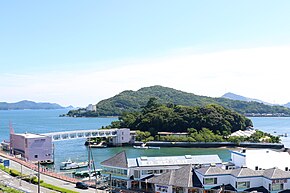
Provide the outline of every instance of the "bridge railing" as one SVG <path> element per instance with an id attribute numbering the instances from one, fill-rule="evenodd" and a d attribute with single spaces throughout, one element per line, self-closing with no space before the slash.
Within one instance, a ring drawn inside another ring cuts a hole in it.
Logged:
<path id="1" fill-rule="evenodd" d="M 52 141 L 57 141 L 66 140 L 83 138 L 98 137 L 116 137 L 117 135 L 117 129 L 110 129 L 108 130 L 86 130 L 68 131 L 60 132 L 48 133 L 44 134 L 52 137 Z"/>

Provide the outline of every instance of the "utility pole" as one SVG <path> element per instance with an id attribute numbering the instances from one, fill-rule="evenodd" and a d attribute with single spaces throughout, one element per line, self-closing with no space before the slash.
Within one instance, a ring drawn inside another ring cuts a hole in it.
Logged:
<path id="1" fill-rule="evenodd" d="M 40 193 L 40 163 L 38 160 L 38 193 Z"/>
<path id="2" fill-rule="evenodd" d="M 89 139 L 88 150 L 88 162 L 89 176 L 89 183 L 91 180 L 91 156 L 90 158 L 91 154 L 91 146 L 90 148 L 91 143 L 90 145 L 90 141 Z"/>
<path id="3" fill-rule="evenodd" d="M 109 192 L 112 193 L 112 174 L 110 172 L 110 183 Z"/>
<path id="4" fill-rule="evenodd" d="M 21 169 L 20 182 L 20 186 L 22 186 L 22 163 L 20 163 Z"/>

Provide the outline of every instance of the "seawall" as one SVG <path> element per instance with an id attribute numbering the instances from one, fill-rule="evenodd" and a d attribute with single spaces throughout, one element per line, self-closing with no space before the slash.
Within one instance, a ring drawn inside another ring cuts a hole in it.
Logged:
<path id="1" fill-rule="evenodd" d="M 231 148 L 235 147 L 254 148 L 263 148 L 276 149 L 280 149 L 284 148 L 284 144 L 278 143 L 257 143 L 243 142 L 239 143 L 227 142 L 173 142 L 155 141 L 151 141 L 146 143 L 147 146 L 164 147 L 175 147 L 202 148 L 213 148 L 226 147 Z M 141 142 L 136 142 L 135 145 L 140 145 L 143 143 Z"/>

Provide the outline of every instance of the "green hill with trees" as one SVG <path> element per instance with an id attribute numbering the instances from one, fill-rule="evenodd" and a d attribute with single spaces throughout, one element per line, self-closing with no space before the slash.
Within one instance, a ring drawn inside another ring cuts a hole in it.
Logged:
<path id="1" fill-rule="evenodd" d="M 272 136 L 268 134 L 258 131 L 250 137 L 229 137 L 229 135 L 238 130 L 245 130 L 249 127 L 253 126 L 251 120 L 240 114 L 229 109 L 227 109 L 219 105 L 214 104 L 198 107 L 200 106 L 194 106 L 196 107 L 168 104 L 163 104 L 157 103 L 157 98 L 150 98 L 146 106 L 144 106 L 140 112 L 125 113 L 119 117 L 119 120 L 112 122 L 110 127 L 115 128 L 129 128 L 133 130 L 137 130 L 137 139 L 145 142 L 153 140 L 170 141 L 204 142 L 224 142 L 222 141 L 238 142 L 245 141 L 258 142 L 267 135 L 269 137 L 268 142 L 273 142 L 277 143 L 280 141 L 279 137 Z M 170 135 L 159 137 L 158 132 L 188 133 L 187 136 L 179 137 Z"/>
<path id="2" fill-rule="evenodd" d="M 290 109 L 282 106 L 274 106 L 266 105 L 262 103 L 252 101 L 250 102 L 233 100 L 224 98 L 216 98 L 204 96 L 201 96 L 190 93 L 185 92 L 166 87 L 160 86 L 143 87 L 137 91 L 124 91 L 113 97 L 100 101 L 96 106 L 96 112 L 89 111 L 85 111 L 84 109 L 73 110 L 68 112 L 67 116 L 87 117 L 108 116 L 119 116 L 125 112 L 139 112 L 143 106 L 145 106 L 149 99 L 153 97 L 156 98 L 158 103 L 165 104 L 171 103 L 175 105 L 193 106 L 197 106 L 201 107 L 210 104 L 217 104 L 235 111 L 248 116 L 251 114 L 259 115 L 266 114 L 271 114 L 275 116 L 290 116 Z"/>
<path id="3" fill-rule="evenodd" d="M 208 128 L 215 133 L 225 136 L 239 130 L 245 130 L 247 127 L 252 126 L 251 120 L 240 114 L 228 109 L 222 107 L 222 106 L 213 104 L 200 107 L 196 106 L 194 107 L 178 105 L 168 104 L 162 104 L 158 103 L 156 98 L 150 98 L 146 106 L 139 112 L 125 113 L 119 117 L 119 121 L 112 122 L 112 128 L 131 128 L 137 130 L 144 131 L 148 131 L 152 134 L 156 134 L 161 131 L 164 132 L 187 132 L 187 128 L 194 128 L 198 131 L 204 128 Z"/>

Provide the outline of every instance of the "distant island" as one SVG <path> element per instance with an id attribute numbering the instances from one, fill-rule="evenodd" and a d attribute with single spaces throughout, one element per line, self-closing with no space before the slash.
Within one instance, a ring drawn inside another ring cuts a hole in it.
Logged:
<path id="1" fill-rule="evenodd" d="M 89 105 L 89 108 L 81 108 L 76 110 L 72 110 L 67 113 L 66 116 L 77 117 L 88 117 L 111 116 L 119 116 L 126 112 L 139 112 L 146 104 L 151 97 L 156 98 L 158 103 L 164 104 L 171 103 L 175 105 L 193 106 L 197 106 L 201 107 L 210 104 L 216 104 L 235 111 L 241 114 L 248 116 L 290 116 L 290 109 L 286 107 L 282 106 L 274 105 L 267 105 L 261 102 L 253 101 L 233 100 L 228 98 L 222 97 L 215 98 L 211 97 L 197 95 L 170 88 L 156 85 L 158 86 L 145 87 L 140 89 L 136 91 L 127 90 L 120 93 L 113 97 L 103 100 L 99 102 L 95 105 Z"/>
<path id="2" fill-rule="evenodd" d="M 272 106 L 276 104 L 272 104 L 258 99 L 250 98 L 240 95 L 233 93 L 229 92 L 227 93 L 226 93 L 222 96 L 220 97 L 234 100 L 236 100 L 250 102 L 252 101 L 265 104 L 267 105 L 271 105 Z M 282 106 L 284 106 L 283 104 Z"/>
<path id="3" fill-rule="evenodd" d="M 16 110 L 33 109 L 63 109 L 66 108 L 59 105 L 60 104 L 52 103 L 41 102 L 39 103 L 33 102 L 33 101 L 24 100 L 19 102 L 14 103 L 0 102 L 0 110 Z"/>

